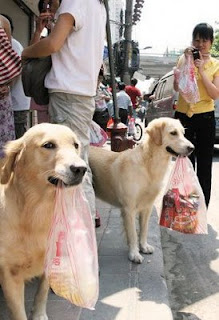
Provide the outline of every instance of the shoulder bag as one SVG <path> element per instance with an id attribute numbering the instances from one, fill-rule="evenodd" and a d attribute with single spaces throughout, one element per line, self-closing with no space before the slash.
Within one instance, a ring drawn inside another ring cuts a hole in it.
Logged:
<path id="1" fill-rule="evenodd" d="M 47 74 L 50 70 L 52 65 L 52 61 L 51 56 L 46 56 L 48 57 L 36 58 L 31 58 L 24 61 L 22 71 L 22 80 L 24 91 L 26 96 L 31 97 L 34 99 L 37 104 L 41 105 L 45 105 L 49 103 L 49 97 L 48 90 L 44 85 L 44 81 Z"/>

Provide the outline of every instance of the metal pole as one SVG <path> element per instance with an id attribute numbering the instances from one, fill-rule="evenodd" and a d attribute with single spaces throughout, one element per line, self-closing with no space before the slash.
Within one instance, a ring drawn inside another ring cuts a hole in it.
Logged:
<path id="1" fill-rule="evenodd" d="M 112 95 L 113 99 L 114 117 L 114 121 L 115 123 L 119 123 L 120 122 L 119 113 L 117 102 L 116 89 L 115 77 L 114 64 L 113 53 L 112 46 L 111 33 L 110 26 L 109 11 L 108 0 L 104 0 L 105 7 L 106 9 L 107 20 L 106 27 L 107 39 L 108 47 L 109 59 L 110 73 L 111 77 Z"/>
<path id="2" fill-rule="evenodd" d="M 125 22 L 125 30 L 124 34 L 125 42 L 125 58 L 124 65 L 123 80 L 125 83 L 126 84 L 130 84 L 130 74 L 129 69 L 131 66 L 132 46 L 132 22 L 133 4 L 133 0 L 126 0 Z"/>

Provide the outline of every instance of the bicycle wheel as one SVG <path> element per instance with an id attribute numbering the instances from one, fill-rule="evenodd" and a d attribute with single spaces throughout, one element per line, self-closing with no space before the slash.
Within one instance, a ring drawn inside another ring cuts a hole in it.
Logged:
<path id="1" fill-rule="evenodd" d="M 141 140 L 143 134 L 143 130 L 140 124 L 136 123 L 135 126 L 135 131 L 134 140 L 137 141 Z"/>

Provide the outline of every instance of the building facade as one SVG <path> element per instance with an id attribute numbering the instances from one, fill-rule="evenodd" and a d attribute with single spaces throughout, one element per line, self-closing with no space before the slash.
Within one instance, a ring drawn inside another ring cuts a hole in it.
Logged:
<path id="1" fill-rule="evenodd" d="M 121 11 L 122 9 L 123 21 L 124 24 L 125 6 L 125 0 L 109 0 L 109 11 L 110 23 L 111 31 L 112 43 L 114 43 L 120 40 L 120 30 L 122 21 L 121 20 Z"/>
<path id="2" fill-rule="evenodd" d="M 12 19 L 14 26 L 14 30 L 13 35 L 15 39 L 16 39 L 25 47 L 29 44 L 30 38 L 33 31 L 34 25 L 34 14 L 38 14 L 37 5 L 38 1 L 36 0 L 0 0 L 0 13 L 6 14 L 10 16 Z"/>

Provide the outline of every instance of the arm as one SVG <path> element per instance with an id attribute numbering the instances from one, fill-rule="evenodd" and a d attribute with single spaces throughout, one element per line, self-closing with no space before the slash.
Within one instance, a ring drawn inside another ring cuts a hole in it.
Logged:
<path id="1" fill-rule="evenodd" d="M 198 59 L 194 62 L 199 71 L 199 73 L 201 76 L 201 78 L 205 88 L 206 88 L 208 95 L 214 100 L 216 100 L 218 97 L 219 99 L 219 75 L 214 77 L 213 81 L 211 83 L 211 81 L 207 76 L 205 72 L 204 67 L 205 62 L 204 61 L 201 56 L 201 59 Z"/>
<path id="2" fill-rule="evenodd" d="M 63 45 L 69 34 L 72 30 L 74 25 L 74 19 L 72 15 L 68 13 L 65 13 L 60 15 L 55 26 L 52 30 L 48 37 L 47 37 L 36 43 L 31 45 L 23 50 L 22 55 L 23 58 L 31 58 L 48 56 L 49 55 L 60 50 Z"/>
<path id="3" fill-rule="evenodd" d="M 30 45 L 37 43 L 41 38 L 41 34 L 44 28 L 46 27 L 48 19 L 52 18 L 50 13 L 41 13 L 39 17 L 37 17 L 36 22 L 36 29 L 34 33 L 30 42 Z"/>
<path id="4" fill-rule="evenodd" d="M 0 15 L 0 21 L 2 25 L 2 26 L 6 33 L 10 42 L 11 42 L 11 29 L 9 21 L 4 16 Z"/>

